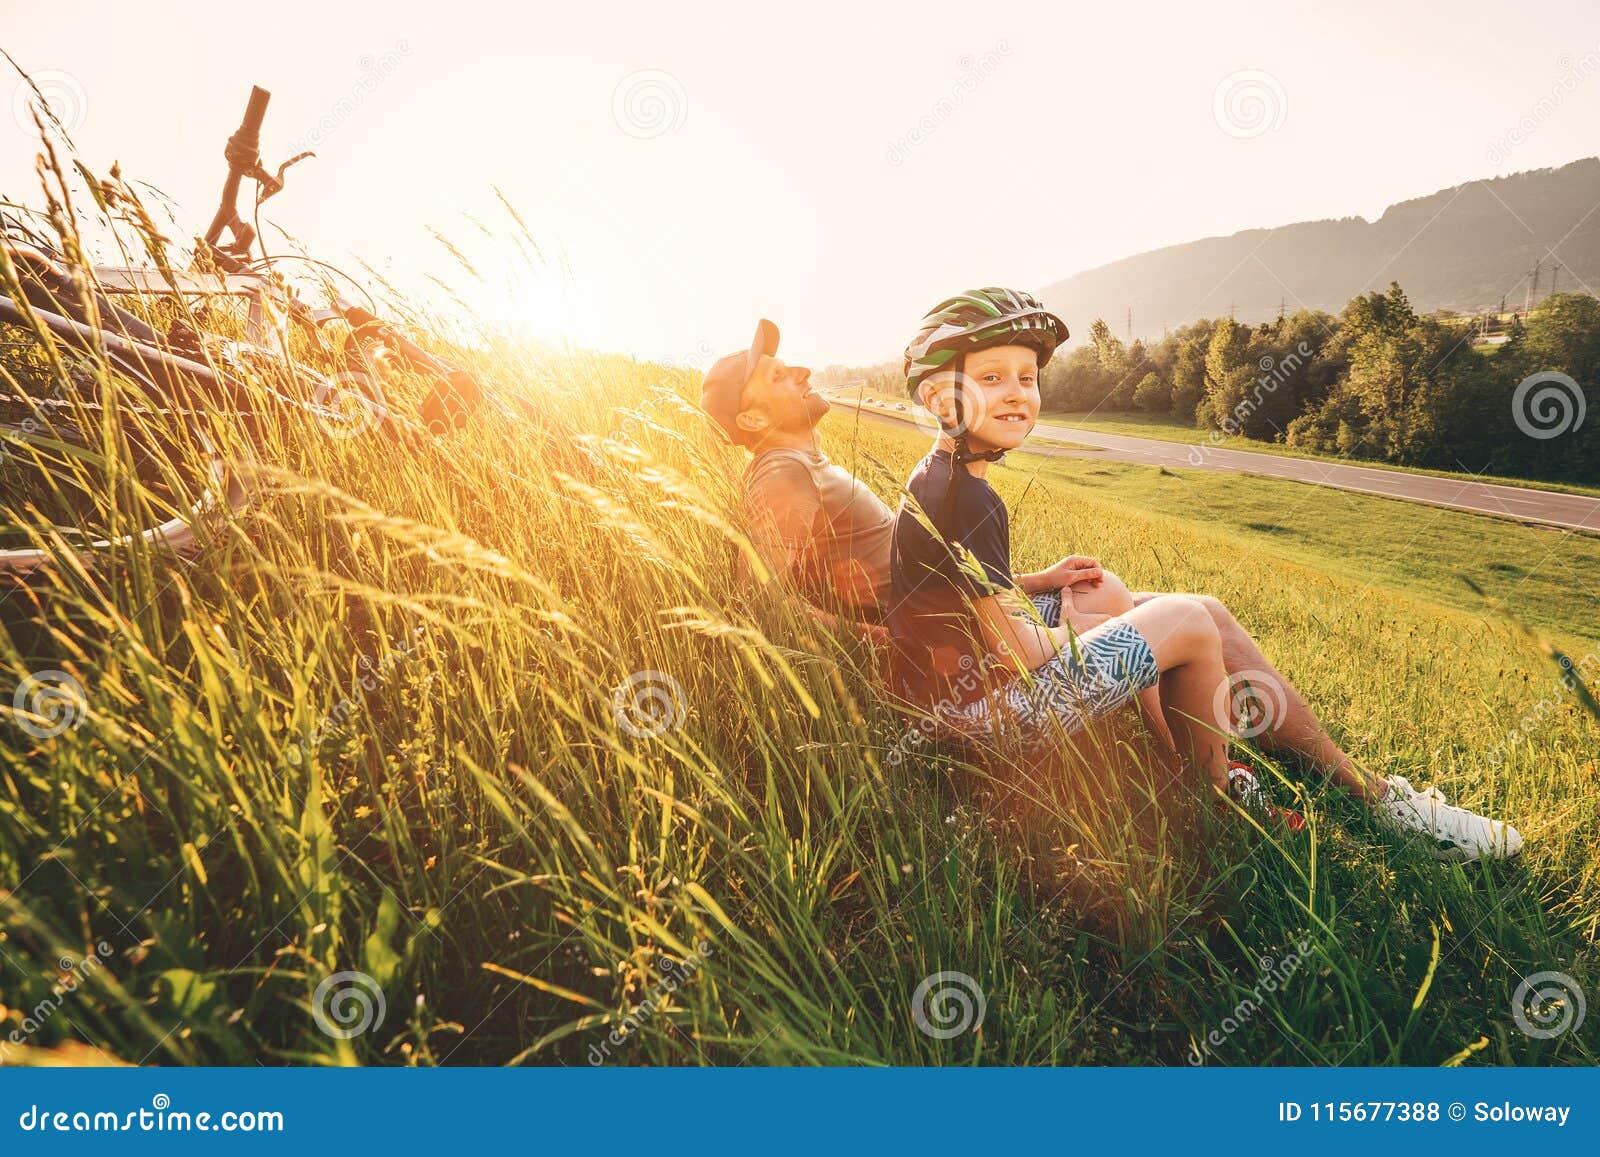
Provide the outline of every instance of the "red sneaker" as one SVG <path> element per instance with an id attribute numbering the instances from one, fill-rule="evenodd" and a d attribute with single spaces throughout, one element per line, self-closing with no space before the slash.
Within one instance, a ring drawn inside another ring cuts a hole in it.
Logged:
<path id="1" fill-rule="evenodd" d="M 1291 832 L 1300 832 L 1307 826 L 1304 817 L 1296 811 L 1274 805 L 1249 765 L 1236 761 L 1230 761 L 1228 793 L 1231 798 L 1243 807 L 1281 823 Z"/>

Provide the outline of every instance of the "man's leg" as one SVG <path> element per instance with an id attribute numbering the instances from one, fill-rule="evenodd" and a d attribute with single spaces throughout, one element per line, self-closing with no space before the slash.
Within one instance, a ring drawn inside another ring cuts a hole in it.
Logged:
<path id="1" fill-rule="evenodd" d="M 1223 603 L 1213 596 L 1189 595 L 1204 606 L 1217 626 L 1221 641 L 1224 664 L 1230 676 L 1246 671 L 1273 685 L 1275 706 L 1281 702 L 1283 719 L 1271 720 L 1272 726 L 1259 737 L 1267 748 L 1290 752 L 1308 760 L 1314 768 L 1357 797 L 1370 803 L 1381 799 L 1388 789 L 1387 782 L 1362 766 L 1334 743 L 1296 688 L 1281 674 Z M 1141 592 L 1131 597 L 1136 606 L 1161 596 L 1152 592 Z"/>

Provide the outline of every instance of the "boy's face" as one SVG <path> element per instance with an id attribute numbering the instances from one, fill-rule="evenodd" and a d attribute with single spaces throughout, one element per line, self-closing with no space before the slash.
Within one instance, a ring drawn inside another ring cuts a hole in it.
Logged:
<path id="1" fill-rule="evenodd" d="M 1003 346 L 986 349 L 966 355 L 961 395 L 962 421 L 971 447 L 981 450 L 1012 450 L 1023 444 L 1036 423 L 1040 407 L 1037 352 L 1025 346 Z M 935 374 L 919 388 L 919 397 L 927 408 L 938 416 L 946 428 L 955 424 L 954 373 Z"/>
<path id="2" fill-rule="evenodd" d="M 809 384 L 809 368 L 788 365 L 774 357 L 763 355 L 754 374 L 742 391 L 740 412 L 737 420 L 740 427 L 758 439 L 772 432 L 803 433 L 812 429 L 830 409 L 829 402 Z"/>

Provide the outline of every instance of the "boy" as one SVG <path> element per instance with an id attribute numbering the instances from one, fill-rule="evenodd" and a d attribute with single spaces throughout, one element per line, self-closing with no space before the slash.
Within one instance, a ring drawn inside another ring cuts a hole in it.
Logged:
<path id="1" fill-rule="evenodd" d="M 1158 686 L 1162 709 L 1181 756 L 1225 792 L 1236 778 L 1227 758 L 1227 733 L 1212 721 L 1217 701 L 1225 697 L 1228 675 L 1217 621 L 1205 603 L 1185 595 L 1158 595 L 1081 633 L 1056 619 L 1057 602 L 1032 579 L 1011 573 L 1008 512 L 986 478 L 989 466 L 1025 441 L 1039 413 L 1038 373 L 1067 334 L 1066 326 L 1028 293 L 992 287 L 949 298 L 929 312 L 905 354 L 911 396 L 938 417 L 941 429 L 934 447 L 913 472 L 892 532 L 891 595 L 885 619 L 893 643 L 895 689 L 961 736 L 1013 733 L 1037 751 Z M 1377 778 L 1337 749 L 1307 709 L 1292 733 L 1275 728 L 1283 747 L 1302 752 L 1364 802 L 1388 827 L 1425 834 L 1438 858 L 1461 860 L 1515 856 L 1523 844 L 1515 827 L 1448 805 L 1436 791 L 1416 792 L 1403 777 Z M 1285 683 L 1286 697 L 1303 707 L 1303 700 Z M 1250 783 L 1250 802 L 1260 804 L 1259 786 Z"/>

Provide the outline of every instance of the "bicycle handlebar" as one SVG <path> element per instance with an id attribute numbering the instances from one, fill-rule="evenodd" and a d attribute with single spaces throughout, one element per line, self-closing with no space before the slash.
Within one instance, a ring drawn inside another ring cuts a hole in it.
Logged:
<path id="1" fill-rule="evenodd" d="M 218 209 L 204 237 L 205 243 L 236 259 L 247 257 L 255 234 L 240 218 L 237 207 L 237 197 L 242 179 L 247 176 L 265 185 L 274 179 L 262 169 L 259 151 L 259 135 L 271 97 L 270 92 L 258 86 L 253 86 L 240 127 L 228 139 L 224 152 L 229 168 Z M 234 240 L 226 245 L 218 245 L 224 230 L 233 232 Z"/>
<path id="2" fill-rule="evenodd" d="M 241 133 L 259 134 L 271 96 L 270 92 L 258 86 L 253 86 L 244 117 L 241 123 Z"/>
<path id="3" fill-rule="evenodd" d="M 310 153 L 299 154 L 285 162 L 275 177 L 263 169 L 259 153 L 259 135 L 271 97 L 270 91 L 253 85 L 240 127 L 229 139 L 224 151 L 229 167 L 220 207 L 204 239 L 213 260 L 225 270 L 242 274 L 250 271 L 247 261 L 255 236 L 254 229 L 240 218 L 236 202 L 241 180 L 248 177 L 258 182 L 265 198 L 281 190 L 283 169 Z M 436 379 L 436 388 L 420 407 L 426 427 L 442 432 L 461 426 L 482 403 L 482 390 L 471 375 L 426 352 L 368 312 L 341 300 L 337 307 L 359 338 L 385 345 L 406 362 Z M 225 229 L 233 234 L 232 243 L 218 244 Z"/>

